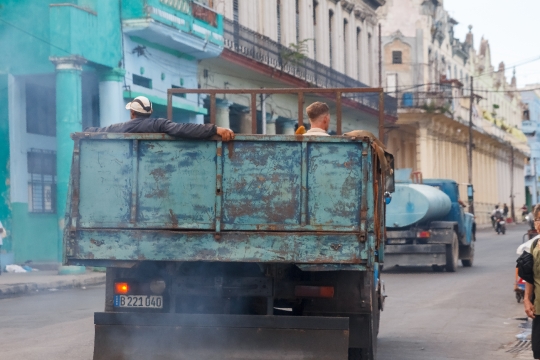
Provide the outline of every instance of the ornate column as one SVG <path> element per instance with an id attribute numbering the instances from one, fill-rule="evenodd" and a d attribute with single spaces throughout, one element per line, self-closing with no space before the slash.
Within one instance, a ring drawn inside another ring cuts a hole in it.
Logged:
<path id="1" fill-rule="evenodd" d="M 285 135 L 295 135 L 295 126 L 296 122 L 293 120 L 292 120 L 289 119 L 282 122 L 282 134 Z"/>
<path id="2" fill-rule="evenodd" d="M 232 104 L 233 103 L 227 100 L 217 99 L 216 100 L 216 126 L 224 128 L 230 128 L 230 108 L 229 108 Z"/>
<path id="3" fill-rule="evenodd" d="M 249 109 L 248 109 L 241 111 L 239 116 L 240 120 L 240 133 L 245 134 L 252 134 L 252 122 L 251 113 Z"/>
<path id="4" fill-rule="evenodd" d="M 99 91 L 100 119 L 100 126 L 107 126 L 129 120 L 129 111 L 125 110 L 123 95 L 123 81 L 125 73 L 125 69 L 116 68 L 104 71 L 100 74 Z"/>
<path id="5" fill-rule="evenodd" d="M 73 142 L 70 137 L 70 133 L 82 131 L 82 94 L 81 81 L 82 65 L 87 62 L 84 58 L 77 56 L 70 56 L 66 57 L 50 57 L 50 61 L 54 63 L 56 67 L 56 114 L 57 170 L 57 189 L 56 204 L 60 235 L 58 251 L 58 259 L 62 260 L 62 237 L 64 225 L 64 220 L 68 186 L 73 150 Z"/>
<path id="6" fill-rule="evenodd" d="M 276 121 L 278 117 L 278 116 L 274 114 L 275 115 L 269 114 L 267 112 L 266 127 L 266 134 L 269 135 L 276 135 Z"/>

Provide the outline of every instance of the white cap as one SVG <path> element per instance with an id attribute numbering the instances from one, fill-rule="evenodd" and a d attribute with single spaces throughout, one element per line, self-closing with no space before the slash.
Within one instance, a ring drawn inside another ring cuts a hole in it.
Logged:
<path id="1" fill-rule="evenodd" d="M 144 96 L 138 96 L 126 105 L 125 109 L 136 111 L 134 112 L 145 114 L 151 114 L 153 111 L 152 107 L 152 103 L 149 100 L 149 99 Z"/>

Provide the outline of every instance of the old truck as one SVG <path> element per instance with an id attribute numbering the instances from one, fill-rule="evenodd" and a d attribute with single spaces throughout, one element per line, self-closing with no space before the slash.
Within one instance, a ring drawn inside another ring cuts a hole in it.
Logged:
<path id="1" fill-rule="evenodd" d="M 104 311 L 95 313 L 95 359 L 374 359 L 380 314 L 384 297 L 378 269 L 383 258 L 385 191 L 392 191 L 392 156 L 382 150 L 372 138 L 336 136 L 324 137 L 237 135 L 234 141 L 226 143 L 219 138 L 204 140 L 175 139 L 163 134 L 83 133 L 73 134 L 74 150 L 64 236 L 65 264 L 107 267 Z M 199 90 L 210 94 L 210 109 L 215 109 L 215 90 Z M 320 90 L 323 94 L 340 95 L 340 89 Z M 253 96 L 262 90 L 235 90 Z M 296 89 L 302 96 L 314 89 Z M 271 94 L 280 90 L 263 90 Z"/>
<path id="2" fill-rule="evenodd" d="M 469 267 L 473 265 L 475 240 L 474 231 L 474 216 L 463 209 L 464 203 L 460 203 L 459 186 L 455 181 L 447 179 L 424 179 L 419 183 L 396 183 L 392 201 L 388 206 L 386 215 L 387 235 L 384 268 L 397 265 L 404 266 L 430 266 L 436 271 L 442 271 L 455 272 L 460 259 L 464 267 Z M 473 191 L 470 185 L 467 192 L 472 196 Z"/>

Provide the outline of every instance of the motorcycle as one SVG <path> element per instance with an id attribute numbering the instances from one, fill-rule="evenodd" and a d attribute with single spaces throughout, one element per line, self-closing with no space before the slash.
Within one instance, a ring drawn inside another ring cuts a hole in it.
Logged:
<path id="1" fill-rule="evenodd" d="M 496 231 L 498 235 L 502 233 L 504 235 L 506 231 L 506 221 L 503 219 L 499 219 L 498 218 L 497 223 Z"/>
<path id="2" fill-rule="evenodd" d="M 525 281 L 519 277 L 518 277 L 516 273 L 517 280 L 516 284 L 515 289 L 514 289 L 517 302 L 519 303 L 524 299 L 525 289 Z"/>

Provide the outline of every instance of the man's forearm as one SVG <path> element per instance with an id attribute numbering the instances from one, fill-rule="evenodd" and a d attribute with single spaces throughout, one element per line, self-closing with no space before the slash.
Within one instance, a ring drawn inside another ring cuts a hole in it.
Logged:
<path id="1" fill-rule="evenodd" d="M 534 291 L 534 285 L 527 282 L 525 282 L 525 291 L 524 300 L 526 301 L 530 301 L 532 302 Z"/>

